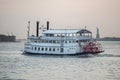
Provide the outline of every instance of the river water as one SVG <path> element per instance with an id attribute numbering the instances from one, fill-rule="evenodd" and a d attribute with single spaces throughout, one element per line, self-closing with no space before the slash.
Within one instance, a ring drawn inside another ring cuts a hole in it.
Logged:
<path id="1" fill-rule="evenodd" d="M 10 42 L 4 43 L 0 43 L 0 80 L 120 80 L 120 41 L 101 41 L 102 45 L 105 50 L 106 51 L 97 55 L 80 55 L 72 56 L 66 55 L 62 56 L 52 55 L 28 55 L 22 54 L 22 51 L 24 47 L 24 41 L 20 42 L 15 42 L 17 43 Z"/>

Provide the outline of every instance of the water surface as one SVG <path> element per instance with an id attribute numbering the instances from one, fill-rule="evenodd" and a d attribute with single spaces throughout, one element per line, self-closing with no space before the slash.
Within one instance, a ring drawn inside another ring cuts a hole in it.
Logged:
<path id="1" fill-rule="evenodd" d="M 105 50 L 106 51 L 102 53 L 97 55 L 81 55 L 71 56 L 67 55 L 63 56 L 49 55 L 28 55 L 22 54 L 22 50 L 24 46 L 24 42 L 23 41 L 19 43 L 14 43 L 10 42 L 6 43 L 0 43 L 0 80 L 120 80 L 120 41 L 115 41 L 117 42 L 111 41 L 103 41 L 101 42 Z"/>

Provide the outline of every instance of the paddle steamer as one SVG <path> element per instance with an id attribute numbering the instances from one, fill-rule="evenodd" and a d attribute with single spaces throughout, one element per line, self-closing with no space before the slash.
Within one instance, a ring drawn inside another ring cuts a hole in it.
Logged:
<path id="1" fill-rule="evenodd" d="M 94 54 L 99 53 L 103 52 L 103 51 L 102 47 L 100 43 L 94 40 L 93 40 L 92 36 L 92 32 L 86 29 L 49 29 L 49 21 L 47 21 L 47 27 L 42 30 L 43 31 L 41 36 L 39 36 L 39 30 L 43 28 L 41 28 L 39 27 L 39 23 L 37 20 L 36 25 L 37 23 L 36 32 L 36 36 L 32 35 L 33 36 L 29 36 L 30 25 L 30 21 L 29 23 L 28 30 L 28 34 L 27 43 L 26 41 L 24 51 L 25 53 L 38 54 L 89 54 L 87 53 Z"/>

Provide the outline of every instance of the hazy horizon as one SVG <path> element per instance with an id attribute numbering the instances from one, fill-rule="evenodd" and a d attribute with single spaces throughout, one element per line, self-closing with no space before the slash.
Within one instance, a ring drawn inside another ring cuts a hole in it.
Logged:
<path id="1" fill-rule="evenodd" d="M 86 25 L 87 27 L 87 29 L 93 32 L 93 37 L 97 36 L 96 35 L 96 27 L 98 27 L 100 31 L 100 37 L 120 37 L 120 0 L 0 0 L 0 34 L 11 34 L 11 32 L 18 37 L 16 38 L 23 39 L 27 37 L 27 31 L 28 21 L 31 21 L 31 26 L 30 35 L 35 34 L 36 26 L 36 21 L 38 21 L 40 22 L 40 26 L 42 25 L 46 26 L 46 21 L 50 21 L 50 28 L 58 28 L 67 29 L 71 28 L 75 29 L 85 28 Z"/>

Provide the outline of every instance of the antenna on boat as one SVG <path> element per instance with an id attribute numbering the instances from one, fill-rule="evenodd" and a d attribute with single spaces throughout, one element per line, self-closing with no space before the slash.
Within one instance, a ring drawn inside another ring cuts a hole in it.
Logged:
<path id="1" fill-rule="evenodd" d="M 30 27 L 30 21 L 28 21 L 28 29 L 27 34 L 28 32 L 28 37 L 29 39 L 29 35 Z"/>

